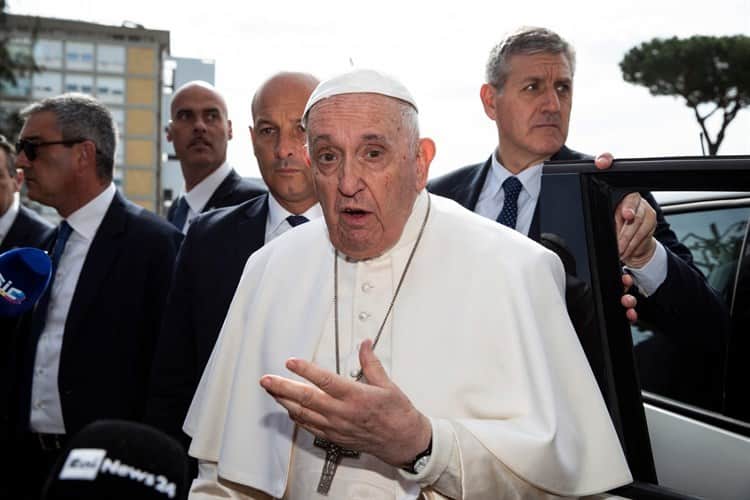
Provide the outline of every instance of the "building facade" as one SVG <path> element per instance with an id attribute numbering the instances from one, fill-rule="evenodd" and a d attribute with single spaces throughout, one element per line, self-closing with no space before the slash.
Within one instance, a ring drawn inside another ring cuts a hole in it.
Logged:
<path id="1" fill-rule="evenodd" d="M 32 55 L 38 70 L 18 77 L 16 87 L 4 88 L 0 94 L 0 105 L 8 110 L 19 109 L 34 101 L 67 92 L 79 92 L 93 95 L 111 110 L 118 129 L 118 141 L 115 160 L 115 182 L 127 198 L 150 210 L 159 212 L 162 205 L 161 171 L 162 147 L 162 80 L 164 60 L 169 54 L 170 32 L 146 29 L 139 25 L 111 26 L 77 21 L 17 15 L 6 15 L 6 25 L 10 39 L 8 47 L 11 54 Z"/>

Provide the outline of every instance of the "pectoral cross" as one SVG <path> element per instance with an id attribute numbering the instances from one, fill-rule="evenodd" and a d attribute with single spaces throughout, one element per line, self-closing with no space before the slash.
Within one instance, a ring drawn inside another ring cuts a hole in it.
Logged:
<path id="1" fill-rule="evenodd" d="M 316 437 L 314 441 L 314 445 L 325 450 L 326 454 L 325 460 L 317 490 L 318 493 L 327 495 L 341 457 L 358 458 L 360 454 L 358 451 L 346 449 L 334 443 L 322 438 Z"/>

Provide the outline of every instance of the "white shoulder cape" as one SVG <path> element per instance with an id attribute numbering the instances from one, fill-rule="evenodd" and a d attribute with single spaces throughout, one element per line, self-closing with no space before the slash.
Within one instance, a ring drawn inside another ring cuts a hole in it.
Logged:
<path id="1" fill-rule="evenodd" d="M 451 419 L 464 427 L 488 448 L 487 459 L 498 460 L 527 482 L 557 495 L 587 495 L 629 483 L 631 479 L 617 436 L 566 311 L 563 292 L 565 278 L 559 258 L 525 236 L 472 213 L 444 198 L 432 195 L 432 211 L 420 245 L 392 313 L 393 328 L 391 377 L 418 409 L 429 417 Z M 289 356 L 312 359 L 328 315 L 332 314 L 334 252 L 322 218 L 287 233 L 253 254 L 247 263 L 218 340 L 191 405 L 184 428 L 193 438 L 189 453 L 199 459 L 217 462 L 220 476 L 282 498 L 286 487 L 295 426 L 284 411 L 259 385 L 260 376 L 269 373 L 290 376 L 284 365 Z M 393 254 L 405 264 L 408 251 Z M 416 204 L 424 204 L 427 194 L 422 192 Z M 465 484 L 464 493 L 470 499 L 471 484 Z"/>

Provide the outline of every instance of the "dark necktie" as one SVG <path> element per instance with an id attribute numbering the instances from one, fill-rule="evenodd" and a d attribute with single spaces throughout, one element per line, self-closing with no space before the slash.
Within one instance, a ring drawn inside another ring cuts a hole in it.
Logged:
<path id="1" fill-rule="evenodd" d="M 48 306 L 52 288 L 60 259 L 68 239 L 72 232 L 72 228 L 67 222 L 63 220 L 58 227 L 57 234 L 51 256 L 52 270 L 49 283 L 44 293 L 40 298 L 33 315 L 32 324 L 32 334 L 34 338 L 38 339 L 46 323 L 46 319 Z"/>
<path id="2" fill-rule="evenodd" d="M 520 181 L 516 177 L 512 176 L 506 179 L 502 185 L 505 195 L 505 197 L 502 209 L 496 220 L 500 223 L 515 230 L 518 213 L 518 197 L 523 187 Z"/>
<path id="3" fill-rule="evenodd" d="M 286 219 L 290 226 L 295 227 L 301 224 L 308 222 L 310 220 L 306 217 L 301 215 L 291 215 L 286 218 Z"/>
<path id="4" fill-rule="evenodd" d="M 189 210 L 189 206 L 184 196 L 180 196 L 177 201 L 176 209 L 175 209 L 173 217 L 172 222 L 179 231 L 182 231 L 186 221 Z"/>

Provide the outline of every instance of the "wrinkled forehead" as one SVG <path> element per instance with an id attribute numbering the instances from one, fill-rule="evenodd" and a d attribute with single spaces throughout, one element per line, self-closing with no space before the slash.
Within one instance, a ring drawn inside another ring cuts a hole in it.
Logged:
<path id="1" fill-rule="evenodd" d="M 530 54 L 514 54 L 508 59 L 509 75 L 512 78 L 525 78 L 529 77 L 544 78 L 564 79 L 572 81 L 573 76 L 567 56 L 563 53 L 541 52 Z"/>
<path id="2" fill-rule="evenodd" d="M 374 93 L 352 93 L 333 96 L 320 101 L 307 111 L 307 129 L 314 128 L 324 124 L 328 125 L 346 123 L 350 121 L 379 123 L 385 120 L 395 122 L 400 120 L 410 105 L 396 98 Z"/>

